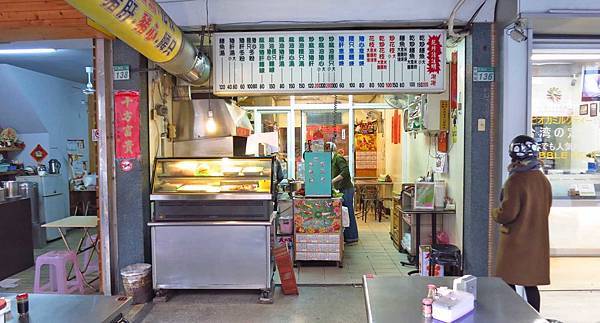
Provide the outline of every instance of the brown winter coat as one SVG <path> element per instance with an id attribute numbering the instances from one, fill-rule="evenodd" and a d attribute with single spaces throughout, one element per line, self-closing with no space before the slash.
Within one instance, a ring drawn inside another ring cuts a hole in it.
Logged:
<path id="1" fill-rule="evenodd" d="M 493 210 L 493 217 L 495 221 L 501 224 L 496 266 L 496 275 L 510 284 L 528 286 L 546 285 L 550 284 L 549 264 L 549 238 L 548 219 L 552 201 L 552 194 L 550 182 L 541 171 L 529 171 L 520 173 L 515 173 L 510 176 L 503 187 L 503 195 L 500 207 Z"/>

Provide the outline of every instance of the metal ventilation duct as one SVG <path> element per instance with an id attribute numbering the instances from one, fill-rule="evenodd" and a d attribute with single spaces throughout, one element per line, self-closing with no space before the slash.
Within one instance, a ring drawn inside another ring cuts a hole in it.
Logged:
<path id="1" fill-rule="evenodd" d="M 65 0 L 71 5 L 96 23 L 151 60 L 155 62 L 169 73 L 194 85 L 199 85 L 207 81 L 210 75 L 211 65 L 208 57 L 200 52 L 184 37 L 182 32 L 179 28 L 157 3 L 153 0 Z"/>

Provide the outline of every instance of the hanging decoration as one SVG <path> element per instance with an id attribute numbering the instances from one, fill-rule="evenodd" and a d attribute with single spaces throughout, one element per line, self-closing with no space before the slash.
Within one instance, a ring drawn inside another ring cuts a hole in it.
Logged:
<path id="1" fill-rule="evenodd" d="M 30 155 L 37 163 L 41 163 L 48 155 L 47 151 L 39 144 L 37 144 L 35 148 L 31 151 Z"/>
<path id="2" fill-rule="evenodd" d="M 116 144 L 116 159 L 141 159 L 140 138 L 140 122 L 139 99 L 139 91 L 116 91 L 114 100 L 115 108 L 115 122 Z"/>
<path id="3" fill-rule="evenodd" d="M 401 116 L 398 109 L 394 109 L 394 114 L 392 118 L 392 143 L 395 144 L 400 144 L 401 142 L 401 133 L 402 125 Z"/>

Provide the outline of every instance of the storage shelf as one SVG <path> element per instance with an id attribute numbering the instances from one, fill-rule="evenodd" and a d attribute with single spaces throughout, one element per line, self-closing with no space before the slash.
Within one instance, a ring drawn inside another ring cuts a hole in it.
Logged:
<path id="1" fill-rule="evenodd" d="M 0 152 L 19 152 L 23 150 L 23 148 L 11 147 L 0 147 Z"/>

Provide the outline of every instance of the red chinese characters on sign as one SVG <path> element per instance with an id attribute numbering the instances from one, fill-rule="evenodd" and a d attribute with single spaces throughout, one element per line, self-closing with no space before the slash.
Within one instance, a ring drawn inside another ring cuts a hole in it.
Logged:
<path id="1" fill-rule="evenodd" d="M 431 74 L 436 74 L 440 73 L 441 69 L 441 65 L 442 45 L 440 41 L 441 35 L 431 35 L 428 37 L 427 48 L 427 72 Z"/>
<path id="2" fill-rule="evenodd" d="M 116 159 L 138 159 L 141 157 L 140 142 L 140 138 L 139 91 L 117 91 L 115 94 L 115 122 L 116 144 Z"/>

